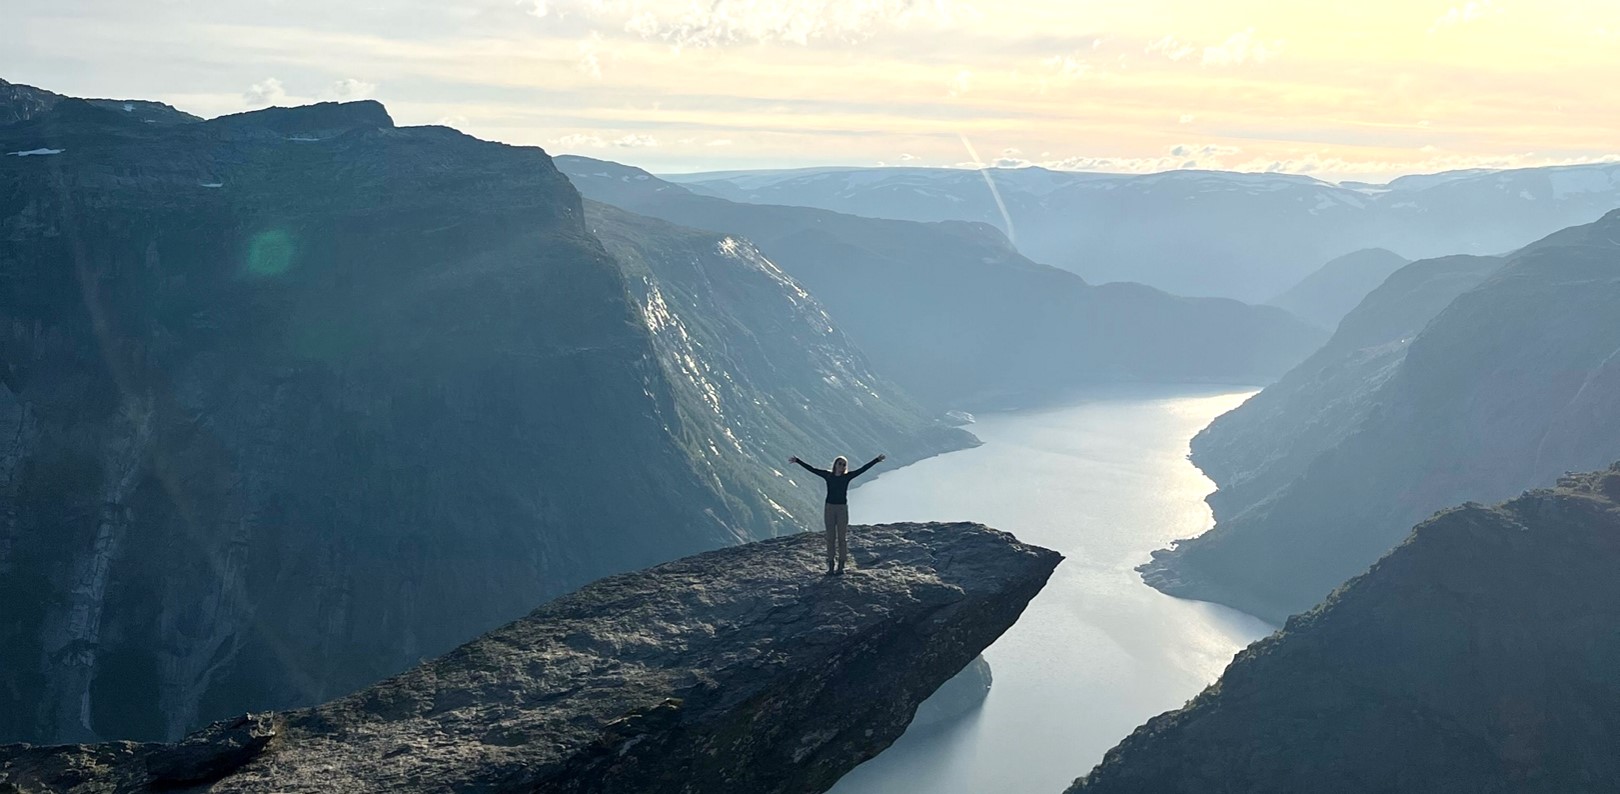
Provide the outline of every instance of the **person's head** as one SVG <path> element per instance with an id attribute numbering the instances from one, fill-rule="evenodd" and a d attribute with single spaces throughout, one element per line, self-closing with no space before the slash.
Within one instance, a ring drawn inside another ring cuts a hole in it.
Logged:
<path id="1" fill-rule="evenodd" d="M 835 474 L 843 474 L 847 472 L 848 468 L 848 461 L 846 457 L 842 456 L 837 456 L 832 464 L 831 471 Z"/>

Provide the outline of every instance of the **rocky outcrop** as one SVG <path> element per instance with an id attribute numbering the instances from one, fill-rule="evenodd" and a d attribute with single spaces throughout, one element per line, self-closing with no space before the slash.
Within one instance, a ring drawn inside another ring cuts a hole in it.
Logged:
<path id="1" fill-rule="evenodd" d="M 1398 337 L 1347 369 L 1289 377 L 1299 400 L 1258 397 L 1240 410 L 1257 443 L 1221 433 L 1242 456 L 1214 452 L 1215 428 L 1194 447 L 1200 465 L 1224 457 L 1209 473 L 1224 489 L 1237 482 L 1234 492 L 1212 498 L 1219 520 L 1210 532 L 1157 553 L 1143 573 L 1149 584 L 1171 594 L 1221 602 L 1279 623 L 1288 615 L 1308 609 L 1397 544 L 1411 526 L 1451 504 L 1500 500 L 1568 472 L 1606 465 L 1620 445 L 1620 234 L 1620 210 L 1594 223 L 1560 232 L 1509 257 L 1499 268 L 1489 261 L 1457 260 L 1458 267 L 1421 282 L 1434 288 L 1477 277 L 1476 265 L 1492 271 L 1478 286 L 1460 293 L 1409 337 Z M 1288 419 L 1271 422 L 1258 408 L 1281 407 Z M 1427 299 L 1410 302 L 1407 308 L 1422 309 Z"/>
<path id="2" fill-rule="evenodd" d="M 1240 653 L 1221 679 L 1182 709 L 1154 718 L 1109 752 L 1099 766 L 1071 790 L 1077 794 L 1175 794 L 1179 792 L 1323 792 L 1414 791 L 1478 794 L 1517 792 L 1607 792 L 1620 788 L 1620 616 L 1620 464 L 1606 471 L 1562 478 L 1555 489 L 1534 491 L 1492 508 L 1474 504 L 1446 511 L 1419 526 L 1404 543 L 1309 613 L 1291 619 L 1282 631 Z"/>
<path id="3" fill-rule="evenodd" d="M 170 740 L 227 715 L 317 704 L 406 669 L 596 578 L 743 541 L 801 529 L 791 510 L 804 489 L 755 467 L 726 440 L 749 392 L 705 391 L 684 372 L 725 373 L 757 393 L 792 393 L 779 346 L 725 359 L 729 337 L 746 336 L 756 316 L 704 318 L 725 325 L 702 346 L 671 346 L 620 263 L 588 229 L 580 197 L 542 150 L 494 144 L 439 127 L 399 128 L 377 102 L 281 108 L 202 121 L 153 124 L 122 107 L 57 97 L 0 128 L 0 504 L 0 741 Z M 856 421 L 823 424 L 828 444 L 902 442 L 916 455 L 968 438 L 906 411 L 898 397 Z M 808 455 L 787 418 L 746 426 L 753 448 Z M 704 269 L 714 289 L 791 290 L 737 267 Z M 876 402 L 865 381 L 822 388 L 816 399 Z"/>
<path id="4" fill-rule="evenodd" d="M 877 370 L 935 410 L 1022 405 L 1060 397 L 1086 385 L 1127 381 L 1263 381 L 1278 376 L 1314 350 L 1327 334 L 1275 307 L 1250 306 L 1231 300 L 1182 298 L 1131 282 L 1090 285 L 1075 274 L 1028 260 L 990 225 L 969 223 L 921 223 L 860 217 L 804 207 L 746 204 L 700 195 L 629 166 L 564 155 L 556 162 L 586 197 L 680 225 L 745 239 L 813 295 Z"/>
<path id="5" fill-rule="evenodd" d="M 822 575 L 822 536 L 808 533 L 716 551 L 596 582 L 446 655 L 358 693 L 316 708 L 231 720 L 178 744 L 0 748 L 0 790 L 91 792 L 127 791 L 185 784 L 219 792 L 368 791 L 595 792 L 809 792 L 825 790 L 850 768 L 880 752 L 904 730 L 917 704 L 1011 625 L 1061 560 L 1056 553 L 1020 544 L 1008 535 L 973 524 L 896 524 L 853 528 L 853 570 L 841 577 Z"/>

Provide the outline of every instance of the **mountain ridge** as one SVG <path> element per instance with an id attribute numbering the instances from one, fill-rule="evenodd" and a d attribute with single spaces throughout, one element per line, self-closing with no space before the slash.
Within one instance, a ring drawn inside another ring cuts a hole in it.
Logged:
<path id="1" fill-rule="evenodd" d="M 564 155 L 556 161 L 588 198 L 682 225 L 745 237 L 813 294 L 878 369 L 936 410 L 972 409 L 1053 399 L 1088 384 L 1125 381 L 1200 381 L 1253 382 L 1274 376 L 1307 354 L 1323 333 L 1276 307 L 1251 307 L 1232 300 L 1183 298 L 1137 284 L 1090 285 L 1074 274 L 1024 258 L 993 225 L 956 221 L 930 223 L 864 218 L 823 210 L 738 203 L 701 195 L 658 179 L 636 167 Z"/>
<path id="2" fill-rule="evenodd" d="M 1521 247 L 1560 228 L 1591 222 L 1620 204 L 1620 163 L 1598 161 L 1590 164 L 1405 176 L 1384 184 L 1334 184 L 1299 175 L 1185 169 L 1138 175 L 1021 168 L 968 169 L 905 167 L 671 175 L 674 180 L 698 192 L 744 202 L 806 206 L 876 217 L 921 221 L 956 219 L 988 222 L 1012 236 L 1029 257 L 1077 272 L 1093 282 L 1140 281 L 1177 294 L 1226 296 L 1257 303 L 1272 297 L 1309 275 L 1314 266 L 1360 249 L 1384 247 L 1417 259 L 1456 254 L 1495 255 Z"/>
<path id="3" fill-rule="evenodd" d="M 1148 583 L 1169 593 L 1219 601 L 1276 621 L 1307 608 L 1397 543 L 1405 528 L 1451 503 L 1500 499 L 1568 471 L 1597 467 L 1620 442 L 1620 357 L 1620 311 L 1620 216 L 1618 209 L 1595 223 L 1558 232 L 1495 265 L 1494 260 L 1450 260 L 1484 265 L 1464 278 L 1486 278 L 1451 299 L 1381 366 L 1368 373 L 1351 366 L 1346 383 L 1309 393 L 1280 439 L 1284 445 L 1305 438 L 1306 451 L 1244 496 L 1212 496 L 1218 519 L 1214 529 L 1155 554 L 1143 570 Z M 1194 455 L 1219 483 L 1257 470 L 1247 462 L 1225 469 L 1230 453 L 1211 453 L 1218 435 L 1242 454 L 1261 461 L 1278 440 L 1260 436 L 1254 450 L 1242 451 L 1247 442 L 1226 429 L 1256 428 L 1256 413 L 1241 422 L 1222 417 L 1196 442 Z M 1315 416 L 1357 417 L 1353 427 L 1325 435 L 1307 429 Z M 1325 402 L 1341 395 L 1354 397 L 1349 414 Z M 1415 320 L 1434 307 L 1419 300 Z M 1377 377 L 1358 386 L 1358 373 Z M 1445 299 L 1449 286 L 1429 296 Z M 1242 406 L 1229 417 L 1250 414 Z"/>

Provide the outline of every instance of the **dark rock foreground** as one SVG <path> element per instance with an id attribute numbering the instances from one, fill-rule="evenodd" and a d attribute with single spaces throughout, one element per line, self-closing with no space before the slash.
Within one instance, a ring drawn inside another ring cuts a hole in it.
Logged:
<path id="1" fill-rule="evenodd" d="M 301 791 L 800 792 L 823 791 L 854 766 L 883 750 L 903 732 L 918 704 L 1012 625 L 1061 559 L 1057 553 L 1021 544 L 1010 536 L 975 524 L 894 524 L 853 529 L 853 570 L 841 577 L 824 576 L 822 536 L 807 533 L 706 553 L 638 572 L 603 579 L 428 663 L 350 696 L 310 709 L 249 716 L 213 725 L 175 744 L 137 743 L 0 748 L 0 791 L 106 792 L 175 789 L 238 792 Z"/>
<path id="2" fill-rule="evenodd" d="M 1406 541 L 1311 612 L 1290 619 L 1284 630 L 1240 652 L 1221 679 L 1182 709 L 1156 717 L 1130 735 L 1070 791 L 1075 794 L 1444 792 L 1448 794 L 1620 792 L 1620 576 L 1620 467 L 1619 463 L 1607 471 L 1563 477 L 1555 489 L 1537 490 L 1496 506 L 1471 504 L 1443 512 L 1418 527 Z"/>

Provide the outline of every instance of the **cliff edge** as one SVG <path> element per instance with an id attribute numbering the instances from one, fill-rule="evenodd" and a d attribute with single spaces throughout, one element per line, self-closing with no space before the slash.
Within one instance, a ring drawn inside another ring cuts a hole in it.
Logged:
<path id="1" fill-rule="evenodd" d="M 822 536 L 806 533 L 715 551 L 595 582 L 438 659 L 354 694 L 311 709 L 249 716 L 211 726 L 176 743 L 0 747 L 0 791 L 108 792 L 182 788 L 223 792 L 311 791 L 780 792 L 824 791 L 851 768 L 881 751 L 902 733 L 918 704 L 1012 625 L 1062 557 L 974 523 L 857 526 L 852 554 L 857 568 L 841 578 L 822 575 Z"/>

